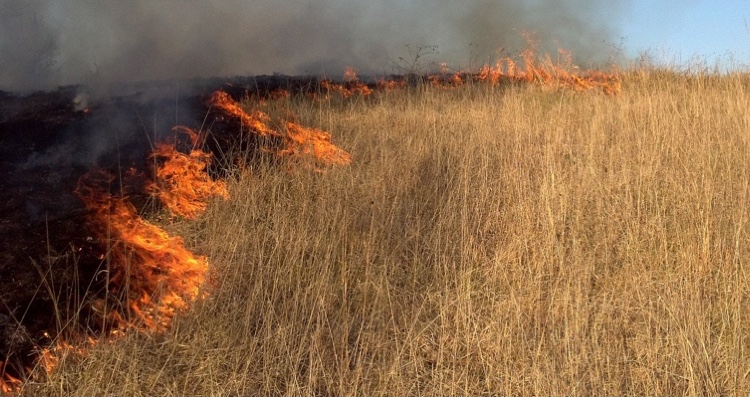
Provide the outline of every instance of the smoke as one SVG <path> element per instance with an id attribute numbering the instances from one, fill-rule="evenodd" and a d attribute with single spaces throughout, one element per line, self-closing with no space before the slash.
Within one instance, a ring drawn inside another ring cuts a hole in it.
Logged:
<path id="1" fill-rule="evenodd" d="M 182 78 L 269 74 L 327 74 L 337 78 L 345 66 L 352 66 L 364 73 L 399 73 L 412 59 L 420 46 L 437 46 L 439 54 L 432 54 L 433 61 L 464 67 L 473 62 L 489 60 L 499 48 L 512 53 L 526 46 L 519 32 L 530 31 L 553 52 L 559 47 L 571 50 L 578 61 L 586 64 L 607 61 L 628 1 L 570 0 L 513 1 L 509 0 L 392 0 L 370 1 L 322 0 L 247 1 L 243 0 L 166 1 L 138 0 L 103 1 L 99 0 L 0 0 L 0 90 L 49 89 L 60 85 L 79 84 L 94 86 L 122 82 Z"/>

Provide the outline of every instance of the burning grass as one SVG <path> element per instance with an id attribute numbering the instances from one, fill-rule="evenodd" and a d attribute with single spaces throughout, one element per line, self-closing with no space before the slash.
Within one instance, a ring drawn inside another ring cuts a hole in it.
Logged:
<path id="1" fill-rule="evenodd" d="M 750 385 L 746 376 L 748 328 L 744 312 L 750 297 L 746 261 L 750 256 L 747 200 L 750 196 L 749 84 L 747 75 L 689 76 L 662 74 L 646 78 L 629 75 L 619 96 L 584 95 L 532 85 L 506 88 L 467 84 L 451 89 L 419 89 L 366 101 L 338 103 L 289 101 L 284 104 L 304 124 L 336 133 L 337 143 L 356 154 L 356 162 L 324 172 L 285 172 L 272 162 L 254 163 L 245 169 L 241 178 L 228 184 L 229 200 L 208 206 L 198 229 L 180 221 L 163 226 L 184 236 L 188 246 L 208 256 L 217 273 L 211 298 L 198 302 L 160 336 L 130 334 L 83 357 L 67 360 L 43 383 L 26 386 L 26 394 L 231 395 L 264 394 L 320 395 L 635 394 L 748 394 Z M 252 116 L 255 105 L 237 108 Z"/>
<path id="2" fill-rule="evenodd" d="M 107 310 L 107 301 L 94 301 L 93 308 L 101 318 L 103 329 L 124 329 L 133 328 L 146 331 L 161 331 L 167 328 L 177 312 L 184 310 L 201 295 L 201 288 L 206 279 L 208 268 L 207 258 L 195 255 L 185 247 L 181 237 L 173 237 L 161 228 L 141 218 L 135 208 L 124 198 L 111 196 L 98 184 L 111 178 L 98 172 L 93 172 L 84 176 L 79 185 L 78 192 L 89 210 L 99 239 L 107 244 L 109 249 L 105 259 L 108 263 L 107 274 L 113 295 L 124 303 L 124 307 L 111 307 Z"/>
<path id="3" fill-rule="evenodd" d="M 162 142 L 157 144 L 150 157 L 158 161 L 155 171 L 155 178 L 146 189 L 159 198 L 169 211 L 184 218 L 194 219 L 206 210 L 209 200 L 215 196 L 228 198 L 226 182 L 214 180 L 208 175 L 207 168 L 211 162 L 213 155 L 201 150 L 204 139 L 200 139 L 199 134 L 187 127 L 178 126 L 173 130 L 186 134 L 189 138 L 192 147 L 188 155 L 177 150 L 175 142 Z"/>
<path id="4" fill-rule="evenodd" d="M 277 129 L 272 126 L 270 116 L 260 110 L 256 109 L 250 112 L 243 110 L 240 104 L 223 91 L 217 91 L 212 96 L 210 104 L 215 107 L 238 119 L 249 132 L 264 137 L 271 137 L 280 138 L 282 142 L 281 148 L 275 150 L 269 149 L 262 150 L 271 151 L 282 157 L 290 157 L 306 161 L 310 164 L 317 163 L 323 165 L 345 165 L 351 163 L 351 157 L 349 153 L 332 144 L 330 132 L 319 129 L 306 127 L 291 121 L 283 121 L 284 129 Z"/>

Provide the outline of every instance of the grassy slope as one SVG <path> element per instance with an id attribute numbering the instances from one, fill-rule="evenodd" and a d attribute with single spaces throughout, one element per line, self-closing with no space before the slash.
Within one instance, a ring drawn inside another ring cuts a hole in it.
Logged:
<path id="1" fill-rule="evenodd" d="M 315 104 L 302 100 L 281 105 L 279 112 L 293 111 L 302 123 L 332 131 L 336 143 L 353 153 L 353 164 L 321 174 L 265 164 L 256 165 L 231 186 L 232 199 L 214 204 L 200 222 L 170 225 L 215 266 L 214 292 L 160 336 L 133 335 L 95 348 L 84 360 L 71 360 L 44 383 L 27 387 L 28 394 L 212 395 L 269 394 L 403 395 L 528 394 L 750 394 L 750 323 L 745 315 L 750 291 L 748 203 L 750 186 L 750 81 L 747 76 L 687 78 L 664 72 L 627 76 L 620 97 L 528 87 L 492 90 L 480 87 L 391 94 L 344 104 Z"/>

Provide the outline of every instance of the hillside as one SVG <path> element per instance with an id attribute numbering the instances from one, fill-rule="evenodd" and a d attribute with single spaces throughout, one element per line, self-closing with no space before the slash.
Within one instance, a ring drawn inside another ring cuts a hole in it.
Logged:
<path id="1" fill-rule="evenodd" d="M 750 190 L 750 75 L 738 74 L 723 76 L 650 71 L 625 73 L 619 95 L 534 85 L 500 85 L 468 84 L 453 88 L 429 86 L 321 102 L 297 95 L 263 103 L 245 102 L 245 109 L 259 108 L 332 133 L 334 143 L 351 154 L 352 164 L 317 170 L 261 155 L 228 180 L 229 199 L 215 199 L 197 221 L 154 219 L 211 263 L 210 292 L 160 334 L 135 333 L 92 347 L 84 357 L 72 353 L 43 381 L 26 384 L 24 395 L 431 395 L 526 394 L 608 395 L 749 394 L 750 330 L 745 312 L 750 300 L 748 199 Z"/>

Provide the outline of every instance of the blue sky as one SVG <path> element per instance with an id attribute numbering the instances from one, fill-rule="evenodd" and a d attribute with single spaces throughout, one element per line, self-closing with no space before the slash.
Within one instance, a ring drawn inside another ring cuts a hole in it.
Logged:
<path id="1" fill-rule="evenodd" d="M 706 61 L 712 66 L 717 59 L 729 64 L 730 53 L 735 62 L 747 66 L 750 62 L 750 1 L 736 0 L 633 0 L 632 4 L 622 30 L 624 48 L 629 55 L 635 55 L 647 50 L 661 63 L 685 65 L 697 57 Z"/>

